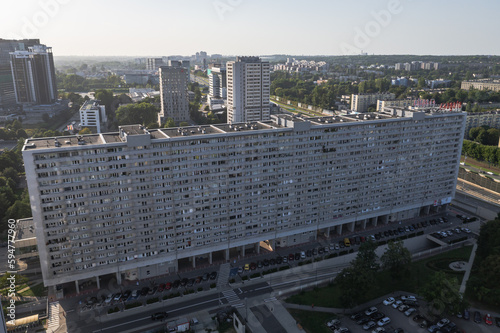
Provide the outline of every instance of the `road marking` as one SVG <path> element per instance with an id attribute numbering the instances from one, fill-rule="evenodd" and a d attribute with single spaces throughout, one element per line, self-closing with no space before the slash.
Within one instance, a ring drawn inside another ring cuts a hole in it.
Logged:
<path id="1" fill-rule="evenodd" d="M 102 328 L 98 330 L 93 331 L 93 333 L 100 332 L 103 330 L 107 330 L 121 326 L 136 322 L 144 320 L 149 318 L 151 317 L 146 317 L 144 318 L 143 318 L 135 320 L 120 324 L 108 327 Z"/>

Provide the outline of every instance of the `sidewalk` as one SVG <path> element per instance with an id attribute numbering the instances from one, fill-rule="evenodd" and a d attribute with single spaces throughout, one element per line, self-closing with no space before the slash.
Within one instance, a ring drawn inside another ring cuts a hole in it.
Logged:
<path id="1" fill-rule="evenodd" d="M 464 295 L 466 288 L 466 284 L 470 276 L 470 275 L 474 261 L 477 248 L 477 242 L 474 242 L 473 249 L 472 249 L 470 257 L 465 269 L 465 273 L 461 284 L 459 292 Z"/>

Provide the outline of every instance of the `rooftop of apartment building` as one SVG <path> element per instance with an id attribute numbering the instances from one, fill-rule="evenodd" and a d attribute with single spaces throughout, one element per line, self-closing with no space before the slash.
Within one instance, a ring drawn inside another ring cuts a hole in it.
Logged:
<path id="1" fill-rule="evenodd" d="M 99 105 L 99 101 L 93 100 L 89 100 L 85 102 L 80 109 L 81 110 L 91 110 L 97 108 Z"/>
<path id="2" fill-rule="evenodd" d="M 360 113 L 354 113 L 334 116 L 312 117 L 289 115 L 273 115 L 271 121 L 208 125 L 192 126 L 172 128 L 148 129 L 141 125 L 134 125 L 120 126 L 120 131 L 111 133 L 80 135 L 46 138 L 32 138 L 26 140 L 24 150 L 43 149 L 89 145 L 102 145 L 113 143 L 127 142 L 127 137 L 142 135 L 154 140 L 164 140 L 185 137 L 228 134 L 240 132 L 267 131 L 278 129 L 291 128 L 300 123 L 309 123 L 313 126 L 322 126 L 360 122 L 387 120 L 387 119 L 410 118 L 421 119 L 425 116 L 430 116 L 437 114 L 454 113 L 437 107 L 420 108 L 410 107 L 389 107 L 380 112 Z"/>

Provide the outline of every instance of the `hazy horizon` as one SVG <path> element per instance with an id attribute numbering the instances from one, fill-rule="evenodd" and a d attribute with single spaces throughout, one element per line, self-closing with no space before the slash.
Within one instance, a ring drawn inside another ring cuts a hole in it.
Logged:
<path id="1" fill-rule="evenodd" d="M 128 0 L 87 1 L 65 0 L 26 0 L 22 2 L 10 0 L 0 14 L 0 38 L 40 38 L 42 43 L 52 47 L 55 56 L 108 56 L 139 57 L 173 55 L 191 55 L 202 50 L 209 54 L 238 55 L 258 55 L 337 56 L 358 54 L 362 51 L 372 55 L 450 55 L 500 55 L 500 45 L 490 38 L 497 31 L 496 15 L 500 10 L 500 2 L 489 0 L 480 0 L 475 3 L 463 0 L 448 3 L 426 0 L 417 1 L 407 0 L 310 1 L 306 4 L 296 0 L 275 0 L 271 3 L 261 0 L 218 0 L 210 1 L 196 0 L 172 1 L 146 0 L 139 3 Z"/>

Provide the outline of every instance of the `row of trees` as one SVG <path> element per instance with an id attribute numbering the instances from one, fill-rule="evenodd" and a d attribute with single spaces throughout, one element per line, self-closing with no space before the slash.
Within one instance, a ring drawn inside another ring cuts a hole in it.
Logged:
<path id="1" fill-rule="evenodd" d="M 485 125 L 477 127 L 470 129 L 469 134 L 468 132 L 469 139 L 478 143 L 485 145 L 494 146 L 498 146 L 500 135 L 500 130 Z"/>
<path id="2" fill-rule="evenodd" d="M 126 85 L 123 80 L 118 76 L 114 75 L 110 75 L 105 78 L 99 79 L 90 79 L 74 74 L 66 74 L 59 72 L 56 73 L 57 85 L 59 89 L 64 89 L 68 91 L 90 91 L 95 89 L 112 88 L 122 87 Z"/>
<path id="3" fill-rule="evenodd" d="M 368 291 L 375 283 L 375 276 L 380 267 L 378 263 L 378 257 L 375 252 L 377 246 L 376 242 L 368 241 L 363 243 L 360 247 L 356 258 L 352 261 L 350 266 L 342 270 L 336 277 L 335 282 L 342 291 L 341 302 L 344 307 L 350 308 L 365 301 L 365 296 Z M 381 265 L 383 269 L 389 270 L 393 279 L 398 279 L 403 277 L 407 272 L 407 268 L 411 261 L 411 255 L 408 249 L 406 249 L 401 241 L 397 242 L 390 242 L 385 252 L 380 258 Z"/>
<path id="4" fill-rule="evenodd" d="M 500 274 L 500 213 L 496 219 L 488 222 L 481 227 L 472 274 L 467 286 L 473 290 L 473 295 L 480 301 L 491 306 L 500 306 L 500 284 L 498 283 Z"/>
<path id="5" fill-rule="evenodd" d="M 479 143 L 467 140 L 463 140 L 462 155 L 473 158 L 479 161 L 484 161 L 496 166 L 500 166 L 500 149 L 496 146 L 490 146 L 479 144 Z"/>

